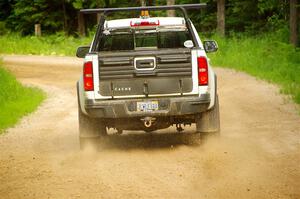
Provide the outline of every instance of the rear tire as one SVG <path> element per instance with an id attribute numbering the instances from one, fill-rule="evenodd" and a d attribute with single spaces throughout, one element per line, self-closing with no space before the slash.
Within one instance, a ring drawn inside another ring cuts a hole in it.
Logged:
<path id="1" fill-rule="evenodd" d="M 219 134 L 220 132 L 220 121 L 219 108 L 219 104 L 218 95 L 216 95 L 215 104 L 213 108 L 207 111 L 200 114 L 196 117 L 196 129 L 198 133 L 210 133 Z"/>
<path id="2" fill-rule="evenodd" d="M 79 105 L 78 110 L 79 132 L 80 149 L 82 150 L 88 147 L 90 147 L 97 148 L 97 144 L 99 140 L 102 137 L 106 136 L 107 134 L 106 128 L 102 121 L 99 121 L 99 119 L 89 117 L 82 113 L 82 112 Z"/>
<path id="3" fill-rule="evenodd" d="M 100 120 L 97 118 L 92 118 L 84 114 L 81 109 L 79 100 L 79 96 L 78 85 L 77 85 L 78 105 L 78 115 L 79 131 L 79 135 L 80 149 L 85 149 L 87 145 L 88 146 L 96 145 L 100 138 L 107 135 L 107 132 L 105 124 Z"/>
<path id="4" fill-rule="evenodd" d="M 80 108 L 79 106 L 78 108 L 78 112 L 79 130 L 79 136 L 82 137 L 87 138 L 104 136 L 107 135 L 106 128 L 103 122 L 96 118 L 92 118 L 84 114 L 83 113 Z"/>

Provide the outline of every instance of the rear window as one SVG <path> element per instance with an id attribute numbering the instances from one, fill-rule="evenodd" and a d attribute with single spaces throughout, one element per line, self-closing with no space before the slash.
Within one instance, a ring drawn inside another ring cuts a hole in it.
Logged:
<path id="1" fill-rule="evenodd" d="M 184 42 L 188 40 L 191 40 L 189 33 L 186 31 L 182 32 L 164 32 L 159 34 L 159 48 L 184 48 Z"/>
<path id="2" fill-rule="evenodd" d="M 135 34 L 135 48 L 157 48 L 158 44 L 158 34 L 156 33 L 141 33 L 139 34 Z"/>
<path id="3" fill-rule="evenodd" d="M 133 50 L 134 48 L 134 39 L 133 34 L 118 34 L 114 35 L 105 35 L 102 39 L 100 45 L 100 51 L 120 51 Z"/>
<path id="4" fill-rule="evenodd" d="M 104 34 L 100 42 L 99 51 L 124 51 L 144 49 L 149 49 L 147 48 L 153 49 L 176 48 L 184 48 L 184 42 L 191 39 L 188 31 L 179 31 L 155 32 L 151 31 L 147 32 L 137 32 L 133 32 L 124 34 L 116 33 Z"/>

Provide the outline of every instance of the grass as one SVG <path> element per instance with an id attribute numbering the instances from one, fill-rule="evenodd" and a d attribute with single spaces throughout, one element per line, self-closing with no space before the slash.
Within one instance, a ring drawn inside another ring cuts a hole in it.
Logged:
<path id="1" fill-rule="evenodd" d="M 12 74 L 2 67 L 0 62 L 0 134 L 3 133 L 5 129 L 12 126 L 18 122 L 22 116 L 26 115 L 34 111 L 37 107 L 46 97 L 44 93 L 40 90 L 36 88 L 25 87 L 18 82 Z"/>
<path id="2" fill-rule="evenodd" d="M 281 88 L 282 93 L 290 95 L 296 103 L 300 104 L 300 49 L 294 48 L 281 38 L 289 38 L 287 37 L 282 37 L 282 33 L 279 32 L 275 33 L 249 37 L 243 36 L 234 36 L 226 39 L 218 36 L 214 36 L 214 39 L 218 42 L 219 50 L 217 53 L 208 55 L 212 58 L 213 65 L 222 67 L 231 68 L 248 73 L 249 74 L 272 83 L 278 84 Z"/>
<path id="3" fill-rule="evenodd" d="M 46 55 L 67 56 L 75 56 L 76 50 L 78 46 L 85 45 L 89 45 L 93 38 L 82 38 L 66 37 L 61 33 L 57 33 L 59 34 L 40 37 L 30 36 L 22 37 L 17 34 L 0 35 L 0 54 L 15 54 L 38 55 Z"/>

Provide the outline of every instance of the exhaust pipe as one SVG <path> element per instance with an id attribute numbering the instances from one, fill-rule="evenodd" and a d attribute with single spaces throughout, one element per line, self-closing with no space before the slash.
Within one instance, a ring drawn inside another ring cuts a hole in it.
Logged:
<path id="1" fill-rule="evenodd" d="M 153 124 L 156 119 L 156 118 L 149 117 L 146 117 L 141 119 L 143 121 L 144 125 L 146 128 L 150 128 Z"/>

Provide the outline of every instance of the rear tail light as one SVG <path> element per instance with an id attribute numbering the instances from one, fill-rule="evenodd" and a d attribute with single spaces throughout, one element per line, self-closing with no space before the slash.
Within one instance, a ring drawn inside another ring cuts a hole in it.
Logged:
<path id="1" fill-rule="evenodd" d="M 208 65 L 206 57 L 199 57 L 197 58 L 198 64 L 198 84 L 199 86 L 208 85 Z"/>
<path id="2" fill-rule="evenodd" d="M 84 65 L 83 73 L 84 89 L 86 91 L 92 91 L 94 90 L 93 75 L 93 65 L 91 61 L 87 61 L 89 62 L 85 62 Z"/>

